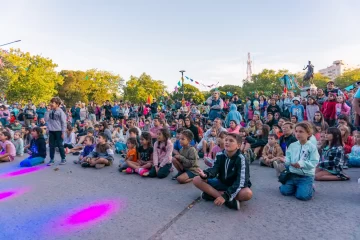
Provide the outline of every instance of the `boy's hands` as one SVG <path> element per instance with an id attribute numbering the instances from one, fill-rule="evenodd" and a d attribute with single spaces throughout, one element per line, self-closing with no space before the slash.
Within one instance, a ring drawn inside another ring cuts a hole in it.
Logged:
<path id="1" fill-rule="evenodd" d="M 199 168 L 196 170 L 199 175 L 199 176 L 204 178 L 208 176 L 203 172 L 203 170 Z"/>
<path id="2" fill-rule="evenodd" d="M 219 197 L 214 200 L 214 204 L 218 206 L 220 206 L 224 204 L 225 200 L 225 199 L 221 196 Z"/>

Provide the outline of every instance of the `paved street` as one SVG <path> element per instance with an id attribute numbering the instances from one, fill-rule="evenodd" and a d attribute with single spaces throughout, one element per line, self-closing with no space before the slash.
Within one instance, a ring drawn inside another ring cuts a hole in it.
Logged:
<path id="1" fill-rule="evenodd" d="M 357 180 L 360 176 L 360 169 L 350 169 L 346 172 L 353 178 L 346 182 L 316 182 L 316 194 L 314 200 L 307 202 L 302 202 L 292 197 L 282 197 L 278 190 L 278 183 L 273 169 L 261 167 L 254 163 L 251 167 L 251 179 L 253 186 L 254 197 L 251 201 L 241 204 L 241 211 L 230 210 L 225 207 L 216 207 L 213 203 L 198 200 L 200 193 L 192 184 L 182 185 L 178 184 L 169 177 L 165 179 L 147 179 L 134 175 L 121 174 L 117 170 L 118 157 L 113 166 L 102 169 L 84 169 L 72 163 L 76 156 L 70 156 L 66 166 L 39 167 L 26 174 L 14 173 L 18 168 L 19 159 L 12 163 L 0 163 L 0 239 L 8 240 L 37 239 L 79 239 L 83 240 L 110 239 L 162 239 L 166 240 L 217 239 L 330 239 L 355 240 L 360 239 L 360 191 Z M 16 190 L 17 194 L 7 197 L 6 193 Z M 96 219 L 92 222 L 89 218 Z"/>

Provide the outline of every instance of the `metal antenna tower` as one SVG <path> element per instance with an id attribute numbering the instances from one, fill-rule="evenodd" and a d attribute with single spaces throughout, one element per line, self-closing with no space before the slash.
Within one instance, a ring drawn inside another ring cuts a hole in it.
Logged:
<path id="1" fill-rule="evenodd" d="M 248 53 L 247 66 L 247 77 L 246 79 L 247 81 L 251 81 L 252 71 L 252 62 L 250 57 L 250 53 Z"/>

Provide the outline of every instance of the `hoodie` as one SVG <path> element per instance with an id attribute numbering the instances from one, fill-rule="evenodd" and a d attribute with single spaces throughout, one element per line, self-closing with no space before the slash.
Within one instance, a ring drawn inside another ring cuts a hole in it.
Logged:
<path id="1" fill-rule="evenodd" d="M 44 117 L 48 127 L 49 132 L 50 131 L 60 131 L 64 133 L 66 132 L 67 124 L 66 119 L 66 115 L 61 108 L 57 108 L 56 110 L 51 110 L 46 112 Z"/>
<path id="2" fill-rule="evenodd" d="M 294 173 L 298 175 L 307 176 L 312 176 L 312 178 L 315 174 L 315 168 L 319 161 L 320 157 L 316 146 L 309 141 L 308 141 L 303 145 L 301 145 L 299 141 L 298 141 L 291 144 L 290 145 L 287 149 L 285 157 L 286 159 L 285 165 L 290 167 L 289 168 L 290 172 Z M 299 163 L 300 167 L 301 168 L 294 168 L 294 167 L 290 165 L 295 163 Z"/>
<path id="3" fill-rule="evenodd" d="M 31 140 L 29 149 L 31 152 L 31 158 L 39 157 L 46 158 L 46 144 L 45 140 L 43 136 L 40 136 L 36 139 L 32 138 L 34 139 Z"/>
<path id="4" fill-rule="evenodd" d="M 225 150 L 216 154 L 216 160 L 213 167 L 203 171 L 206 175 L 205 179 L 216 178 L 222 183 L 228 186 L 228 189 L 221 195 L 226 201 L 230 201 L 235 198 L 242 188 L 251 187 L 249 166 L 248 162 L 239 150 L 231 157 L 228 156 Z"/>
<path id="5" fill-rule="evenodd" d="M 231 104 L 230 107 L 230 112 L 229 112 L 225 121 L 226 126 L 229 126 L 230 125 L 230 121 L 235 121 L 238 126 L 242 120 L 242 116 L 241 115 L 237 110 L 237 108 L 235 104 Z"/>

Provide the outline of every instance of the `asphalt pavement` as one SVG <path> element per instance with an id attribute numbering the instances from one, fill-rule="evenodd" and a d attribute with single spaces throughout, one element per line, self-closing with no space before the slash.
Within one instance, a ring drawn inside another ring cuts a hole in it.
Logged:
<path id="1" fill-rule="evenodd" d="M 90 168 L 86 169 L 72 163 L 76 157 L 69 154 L 67 165 L 58 165 L 59 161 L 52 167 L 41 166 L 25 169 L 18 166 L 21 158 L 17 158 L 13 163 L 0 163 L 0 240 L 42 239 L 49 240 L 57 239 L 62 240 L 145 239 L 181 240 L 204 239 L 224 240 L 253 239 L 327 239 L 360 240 L 360 189 L 357 180 L 360 176 L 360 169 L 349 169 L 345 172 L 352 178 L 348 182 L 316 182 L 316 190 L 314 199 L 305 203 L 292 197 L 284 197 L 279 193 L 277 180 L 274 169 L 260 167 L 256 162 L 251 165 L 251 176 L 253 197 L 250 201 L 241 203 L 241 211 L 230 210 L 224 206 L 216 207 L 213 203 L 198 199 L 201 193 L 192 184 L 180 185 L 169 176 L 165 179 L 157 179 L 143 178 L 135 174 L 129 175 L 117 172 L 118 156 L 113 166 L 97 169 Z M 201 159 L 201 167 L 206 168 Z"/>

